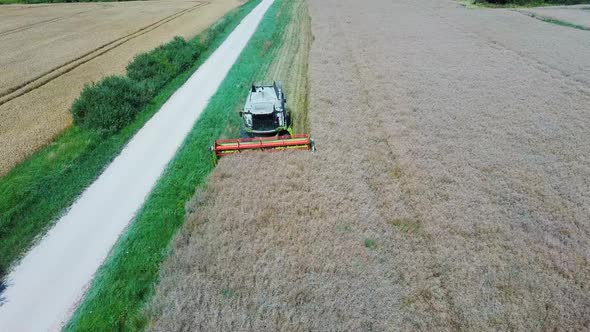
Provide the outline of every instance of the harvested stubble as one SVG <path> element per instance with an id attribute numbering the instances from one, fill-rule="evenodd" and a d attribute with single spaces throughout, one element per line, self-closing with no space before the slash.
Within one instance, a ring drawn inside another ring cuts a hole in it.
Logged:
<path id="1" fill-rule="evenodd" d="M 310 125 L 318 145 L 318 153 L 245 154 L 221 160 L 206 189 L 197 194 L 188 208 L 191 214 L 161 273 L 161 281 L 151 309 L 155 330 L 478 330 L 588 330 L 590 326 L 590 138 L 585 133 L 590 124 L 590 81 L 577 70 L 584 67 L 590 46 L 579 42 L 587 32 L 542 23 L 511 11 L 471 11 L 438 1 L 393 1 L 311 0 L 312 25 L 315 38 L 310 59 Z"/>

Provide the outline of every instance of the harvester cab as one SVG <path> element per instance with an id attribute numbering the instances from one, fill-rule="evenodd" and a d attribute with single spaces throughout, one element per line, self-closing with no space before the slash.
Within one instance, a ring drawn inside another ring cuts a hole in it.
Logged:
<path id="1" fill-rule="evenodd" d="M 249 138 L 259 136 L 271 136 L 276 135 L 283 136 L 292 134 L 289 114 L 285 106 L 286 102 L 281 83 L 273 82 L 273 85 L 252 85 L 244 107 L 240 114 L 243 119 L 242 138 Z"/>
<path id="2" fill-rule="evenodd" d="M 222 156 L 249 150 L 271 150 L 298 149 L 315 151 L 314 141 L 309 134 L 293 134 L 290 115 L 286 107 L 286 100 L 281 83 L 273 82 L 273 84 L 252 85 L 244 107 L 239 113 L 243 120 L 243 125 L 240 132 L 241 138 L 216 140 L 211 148 L 215 162 Z"/>

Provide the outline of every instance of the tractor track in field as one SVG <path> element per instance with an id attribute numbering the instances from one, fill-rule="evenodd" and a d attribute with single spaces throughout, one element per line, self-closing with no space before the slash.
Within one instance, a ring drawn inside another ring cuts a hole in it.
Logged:
<path id="1" fill-rule="evenodd" d="M 46 23 L 51 23 L 59 21 L 63 19 L 65 17 L 56 17 L 54 18 L 45 20 L 33 23 L 23 26 L 7 30 L 0 32 L 0 37 L 27 30 L 38 25 Z"/>
<path id="2" fill-rule="evenodd" d="M 90 11 L 92 10 L 84 10 L 86 11 L 81 11 L 68 16 L 62 16 L 36 22 L 28 24 L 18 27 L 10 29 L 3 31 L 0 32 L 0 37 L 1 37 L 28 30 L 42 24 L 48 24 L 58 22 L 64 19 L 70 18 Z"/>
<path id="3" fill-rule="evenodd" d="M 559 81 L 562 80 L 569 81 L 572 87 L 575 87 L 579 93 L 590 97 L 590 81 L 585 80 L 572 76 L 567 70 L 560 68 L 545 61 L 540 60 L 533 56 L 530 56 L 524 52 L 518 49 L 505 44 L 499 38 L 495 38 L 470 31 L 467 27 L 447 19 L 444 16 L 433 14 L 445 24 L 456 31 L 458 33 L 464 33 L 487 44 L 490 47 L 498 51 L 512 54 L 524 62 L 533 69 L 541 72 L 551 77 L 551 79 Z M 525 16 L 531 16 L 526 13 L 515 10 L 511 10 L 517 13 L 521 14 Z"/>
<path id="4" fill-rule="evenodd" d="M 59 66 L 47 71 L 40 75 L 18 85 L 8 89 L 0 93 L 0 106 L 6 103 L 40 87 L 65 74 L 90 61 L 130 41 L 156 29 L 161 26 L 195 10 L 210 4 L 208 1 L 198 1 L 196 5 L 165 17 L 124 36 L 118 38 L 102 45 L 94 49 Z"/>

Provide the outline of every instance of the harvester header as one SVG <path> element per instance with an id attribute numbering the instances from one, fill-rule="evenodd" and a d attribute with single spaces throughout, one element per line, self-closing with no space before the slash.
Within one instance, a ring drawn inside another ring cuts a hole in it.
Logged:
<path id="1" fill-rule="evenodd" d="M 293 134 L 291 123 L 291 116 L 286 107 L 286 100 L 281 83 L 272 82 L 272 84 L 252 85 L 244 107 L 239 113 L 243 120 L 243 126 L 241 130 L 241 138 L 216 140 L 211 148 L 215 160 L 226 155 L 248 151 L 254 151 L 258 150 L 265 151 L 296 150 L 306 150 L 315 151 L 314 141 L 309 134 Z"/>
<path id="2" fill-rule="evenodd" d="M 261 150 L 267 150 L 276 151 L 292 149 L 293 150 L 313 150 L 315 149 L 313 140 L 309 134 L 296 134 L 298 135 L 293 135 L 266 137 L 245 138 L 235 139 L 224 139 L 215 141 L 213 148 L 213 151 L 218 158 L 229 154 L 239 153 L 244 151 Z"/>

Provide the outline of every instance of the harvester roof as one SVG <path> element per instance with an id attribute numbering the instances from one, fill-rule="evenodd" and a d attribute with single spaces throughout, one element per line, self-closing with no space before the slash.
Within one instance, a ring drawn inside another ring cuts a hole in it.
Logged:
<path id="1" fill-rule="evenodd" d="M 253 103 L 251 108 L 250 111 L 252 114 L 265 114 L 272 113 L 274 110 L 273 103 L 272 103 L 264 101 L 262 102 Z"/>
<path id="2" fill-rule="evenodd" d="M 245 109 L 253 114 L 265 114 L 272 113 L 276 107 L 280 102 L 273 86 L 255 86 L 251 91 L 249 97 L 246 102 Z"/>

